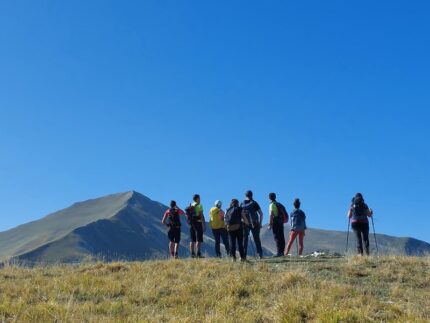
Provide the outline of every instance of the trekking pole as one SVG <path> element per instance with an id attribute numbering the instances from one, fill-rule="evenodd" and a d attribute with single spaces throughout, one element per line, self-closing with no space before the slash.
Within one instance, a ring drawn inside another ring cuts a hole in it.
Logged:
<path id="1" fill-rule="evenodd" d="M 350 223 L 351 219 L 349 217 L 348 221 L 348 225 L 347 238 L 345 253 L 346 255 L 348 252 L 349 236 L 350 228 Z"/>
<path id="2" fill-rule="evenodd" d="M 373 217 L 373 214 L 371 217 L 372 220 L 372 224 L 374 236 L 375 243 L 377 255 L 379 254 L 379 252 L 378 247 L 376 234 L 375 229 Z"/>

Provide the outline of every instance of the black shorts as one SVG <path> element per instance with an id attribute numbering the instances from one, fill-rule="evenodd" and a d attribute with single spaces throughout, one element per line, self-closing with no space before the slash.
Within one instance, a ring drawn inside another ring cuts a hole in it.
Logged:
<path id="1" fill-rule="evenodd" d="M 181 228 L 179 227 L 171 227 L 168 232 L 168 237 L 170 241 L 171 242 L 176 243 L 180 243 L 181 237 Z"/>
<path id="2" fill-rule="evenodd" d="M 190 234 L 191 242 L 203 242 L 203 224 L 199 222 L 198 222 L 190 226 Z"/>

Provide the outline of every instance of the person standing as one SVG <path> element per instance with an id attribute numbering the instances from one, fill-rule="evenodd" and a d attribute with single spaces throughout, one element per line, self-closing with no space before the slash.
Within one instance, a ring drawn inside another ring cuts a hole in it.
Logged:
<path id="1" fill-rule="evenodd" d="M 284 223 L 288 222 L 288 213 L 285 208 L 282 204 L 276 201 L 276 193 L 270 193 L 269 196 L 270 204 L 269 209 L 270 219 L 269 226 L 269 230 L 272 229 L 273 234 L 274 238 L 277 248 L 277 252 L 276 257 L 280 257 L 284 256 L 285 246 L 286 246 L 284 232 Z"/>
<path id="2" fill-rule="evenodd" d="M 306 221 L 306 216 L 304 212 L 300 209 L 301 203 L 299 199 L 295 199 L 294 203 L 294 211 L 290 214 L 291 222 L 291 229 L 289 241 L 287 246 L 287 250 L 285 252 L 285 256 L 290 255 L 290 251 L 293 244 L 297 237 L 299 238 L 299 255 L 301 256 L 303 252 L 304 246 L 304 242 L 305 230 L 307 230 Z"/>
<path id="3" fill-rule="evenodd" d="M 243 224 L 248 225 L 248 221 L 243 210 L 239 205 L 239 201 L 236 199 L 232 199 L 230 206 L 227 210 L 224 219 L 226 227 L 230 240 L 230 255 L 235 262 L 236 260 L 236 243 L 237 243 L 241 260 L 242 261 L 246 261 L 246 256 L 243 244 Z"/>
<path id="4" fill-rule="evenodd" d="M 221 258 L 221 247 L 220 249 L 221 238 L 226 249 L 227 254 L 229 254 L 229 242 L 228 235 L 224 221 L 225 212 L 221 209 L 222 207 L 222 201 L 217 200 L 214 207 L 210 211 L 210 219 L 209 224 L 210 224 L 215 241 L 215 253 L 217 257 Z"/>
<path id="5" fill-rule="evenodd" d="M 201 249 L 203 241 L 203 234 L 206 230 L 205 225 L 205 220 L 203 207 L 201 204 L 201 200 L 200 195 L 196 194 L 193 197 L 193 203 L 186 210 L 187 217 L 190 228 L 190 253 L 192 258 L 203 258 L 201 253 Z"/>
<path id="6" fill-rule="evenodd" d="M 182 210 L 178 208 L 175 201 L 171 201 L 170 207 L 164 214 L 162 219 L 162 223 L 168 227 L 169 251 L 171 258 L 178 258 L 179 245 L 181 238 L 181 225 L 180 216 L 186 214 Z"/>
<path id="7" fill-rule="evenodd" d="M 258 253 L 260 259 L 263 259 L 263 254 L 260 236 L 260 231 L 262 226 L 263 218 L 263 213 L 258 203 L 253 200 L 253 192 L 248 190 L 245 194 L 245 199 L 240 206 L 245 213 L 247 219 L 248 225 L 244 225 L 244 235 L 243 233 L 245 256 L 248 252 L 248 246 L 249 234 L 252 233 L 256 248 L 256 252 Z"/>
<path id="8" fill-rule="evenodd" d="M 366 255 L 370 255 L 369 242 L 369 224 L 368 217 L 373 217 L 373 211 L 367 206 L 361 193 L 357 193 L 354 198 L 351 206 L 348 212 L 348 217 L 351 221 L 351 226 L 356 236 L 357 249 L 358 255 L 363 255 L 363 241 L 364 243 L 364 250 L 366 253 Z"/>

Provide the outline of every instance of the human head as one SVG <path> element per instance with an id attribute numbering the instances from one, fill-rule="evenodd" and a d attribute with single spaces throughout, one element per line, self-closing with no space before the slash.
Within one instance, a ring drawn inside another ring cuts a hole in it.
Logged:
<path id="1" fill-rule="evenodd" d="M 215 203 L 215 207 L 219 208 L 220 210 L 222 206 L 222 202 L 220 200 L 216 200 Z"/>
<path id="2" fill-rule="evenodd" d="M 236 199 L 232 199 L 230 205 L 230 207 L 238 207 L 239 205 L 239 201 Z"/>
<path id="3" fill-rule="evenodd" d="M 200 195 L 199 194 L 195 194 L 193 197 L 193 201 L 197 203 L 200 203 Z"/>
<path id="4" fill-rule="evenodd" d="M 170 207 L 173 208 L 175 208 L 177 205 L 176 201 L 172 200 L 170 203 Z"/>
<path id="5" fill-rule="evenodd" d="M 354 198 L 354 203 L 364 203 L 364 199 L 362 194 L 361 193 L 357 193 Z"/>
<path id="6" fill-rule="evenodd" d="M 274 193 L 270 193 L 269 196 L 269 200 L 271 201 L 275 201 L 276 199 L 276 194 Z"/>
<path id="7" fill-rule="evenodd" d="M 250 190 L 248 190 L 245 194 L 246 198 L 247 198 L 251 200 L 253 197 L 253 192 Z"/>
<path id="8" fill-rule="evenodd" d="M 293 203 L 295 208 L 298 209 L 300 208 L 301 204 L 300 200 L 301 199 L 297 198 L 293 201 L 295 202 Z"/>

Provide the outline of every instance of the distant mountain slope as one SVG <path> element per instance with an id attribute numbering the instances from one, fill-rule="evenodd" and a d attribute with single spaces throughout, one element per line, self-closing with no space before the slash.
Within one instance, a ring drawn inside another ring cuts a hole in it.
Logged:
<path id="1" fill-rule="evenodd" d="M 71 207 L 65 209 L 51 214 L 39 220 L 22 225 L 8 231 L 0 233 L 0 258 L 15 256 L 27 252 L 64 237 L 76 229 L 102 219 L 106 219 L 115 216 L 121 209 L 125 207 L 126 203 L 130 198 L 133 193 L 129 192 L 128 193 L 116 194 L 88 201 L 73 204 Z"/>
<path id="2" fill-rule="evenodd" d="M 430 255 L 430 244 L 425 242 L 410 238 L 401 238 L 378 234 L 377 235 L 379 254 L 384 255 L 406 255 L 417 256 Z M 334 231 L 315 229 L 310 229 L 306 231 L 305 242 L 305 248 L 304 253 L 310 253 L 317 250 L 330 250 L 328 251 L 344 254 L 346 245 L 347 236 L 347 232 Z M 273 252 L 276 250 L 272 232 L 268 230 L 266 225 L 262 232 L 262 239 L 265 247 Z M 355 235 L 350 231 L 349 242 L 349 253 L 353 254 L 356 252 L 355 245 Z M 371 252 L 374 254 L 376 250 L 374 240 L 373 234 L 370 234 L 370 240 Z M 287 241 L 289 236 L 290 228 L 287 224 L 285 227 L 285 234 Z M 292 249 L 293 254 L 297 252 L 295 243 Z"/>
<path id="3" fill-rule="evenodd" d="M 85 260 L 103 259 L 108 260 L 141 260 L 167 257 L 167 239 L 165 226 L 161 224 L 161 219 L 167 207 L 146 197 L 139 193 L 133 191 L 106 196 L 74 204 L 70 207 L 47 216 L 39 220 L 22 225 L 8 231 L 0 233 L 0 260 L 9 259 L 27 263 L 44 263 L 79 262 Z M 335 252 L 344 253 L 346 238 L 346 232 L 341 232 L 309 229 L 306 236 L 305 252 L 312 252 L 316 250 L 328 250 Z M 430 254 L 430 245 L 425 242 L 409 238 L 396 238 L 378 234 L 378 240 L 381 254 L 396 254 L 419 255 Z M 275 252 L 275 246 L 272 234 L 265 226 L 262 230 L 263 247 L 267 256 Z M 188 256 L 189 232 L 188 225 L 183 217 L 182 236 L 180 256 Z M 210 257 L 214 254 L 214 241 L 208 224 L 203 252 Z M 354 238 L 351 233 L 350 240 L 350 251 L 354 253 Z M 248 253 L 253 254 L 252 242 Z M 286 235 L 290 227 L 286 225 Z"/>
<path id="4" fill-rule="evenodd" d="M 146 197 L 138 192 L 131 192 L 121 193 L 77 203 L 66 209 L 56 212 L 41 219 L 18 227 L 8 231 L 0 233 L 0 259 L 13 259 L 21 262 L 36 263 L 80 262 L 87 259 L 122 260 L 141 260 L 166 257 L 168 240 L 166 234 L 167 228 L 160 222 L 167 207 Z M 184 218 L 182 227 L 181 256 L 185 255 L 188 249 L 188 227 Z M 203 251 L 208 255 L 213 255 L 214 248 L 212 234 L 208 231 L 205 240 L 205 247 Z"/>

